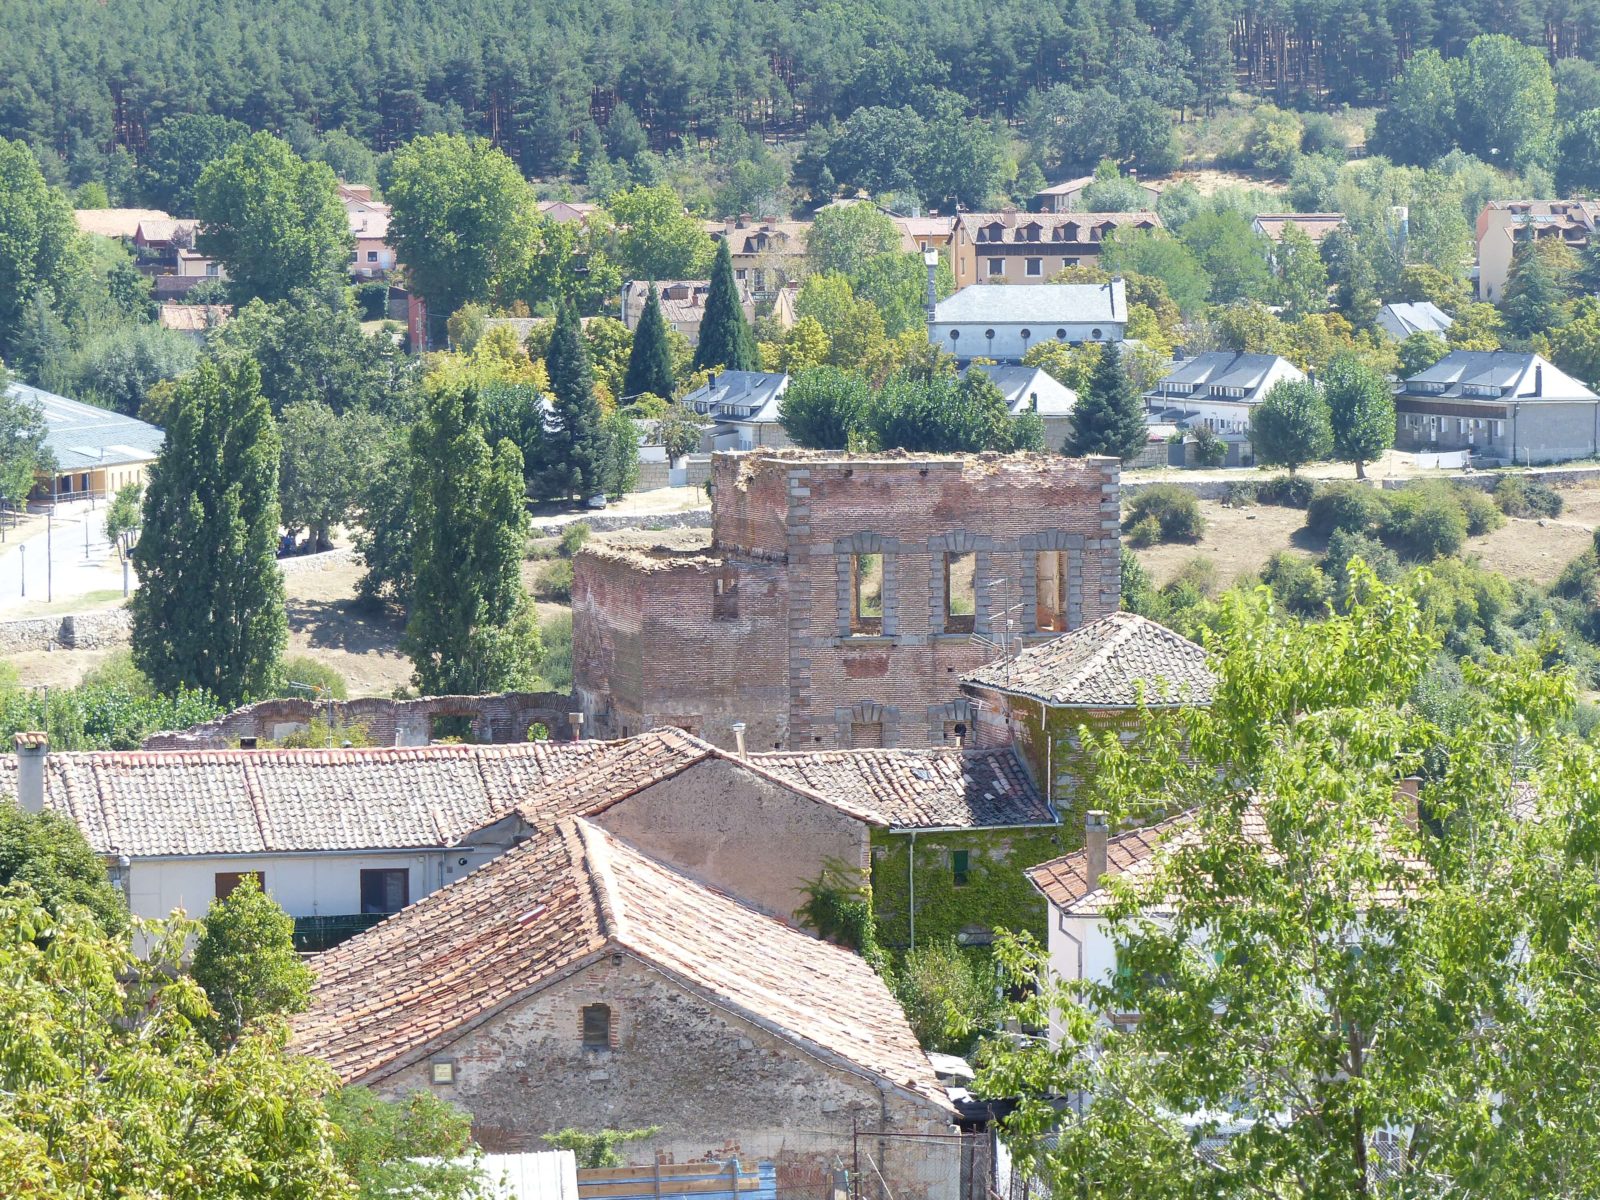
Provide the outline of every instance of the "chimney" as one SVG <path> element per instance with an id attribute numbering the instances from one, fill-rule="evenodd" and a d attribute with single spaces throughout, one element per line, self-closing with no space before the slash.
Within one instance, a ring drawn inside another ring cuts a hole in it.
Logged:
<path id="1" fill-rule="evenodd" d="M 1402 802 L 1401 818 L 1412 830 L 1420 829 L 1420 777 L 1415 775 L 1402 778 L 1396 785 L 1396 795 Z"/>
<path id="2" fill-rule="evenodd" d="M 258 738 L 255 736 L 241 736 L 239 740 L 239 749 L 244 750 L 256 750 L 258 747 Z"/>
<path id="3" fill-rule="evenodd" d="M 568 713 L 569 722 L 572 730 L 572 740 L 575 742 L 581 740 L 584 715 L 582 711 L 577 711 Z"/>
<path id="4" fill-rule="evenodd" d="M 48 735 L 43 732 L 19 732 L 14 735 L 14 743 L 18 761 L 17 792 L 16 801 L 22 810 L 33 813 L 41 813 L 44 808 L 44 769 L 48 754 Z"/>
<path id="5" fill-rule="evenodd" d="M 736 752 L 742 758 L 746 753 L 746 744 L 745 740 L 746 724 L 740 721 L 733 723 L 731 727 L 734 735 Z"/>
<path id="6" fill-rule="evenodd" d="M 1118 275 L 1113 277 L 1109 284 L 1110 294 L 1110 305 L 1112 318 L 1116 320 L 1116 289 L 1118 284 L 1122 284 L 1124 281 L 1122 276 Z"/>
<path id="7" fill-rule="evenodd" d="M 1536 362 L 1534 374 L 1534 389 L 1533 393 L 1534 397 L 1542 397 L 1542 363 Z"/>
<path id="8" fill-rule="evenodd" d="M 937 267 L 939 259 L 937 251 L 929 250 L 924 253 L 924 261 L 927 271 L 927 285 L 926 300 L 927 318 L 931 326 L 936 317 L 937 291 Z"/>
<path id="9" fill-rule="evenodd" d="M 1086 876 L 1090 890 L 1097 890 L 1107 872 L 1107 854 L 1108 834 L 1107 813 L 1094 809 L 1087 814 L 1085 830 Z"/>

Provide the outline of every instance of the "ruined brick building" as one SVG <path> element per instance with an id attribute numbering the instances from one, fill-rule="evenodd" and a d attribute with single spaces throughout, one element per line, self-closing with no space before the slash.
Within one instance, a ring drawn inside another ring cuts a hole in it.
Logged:
<path id="1" fill-rule="evenodd" d="M 713 459 L 713 530 L 620 534 L 594 540 L 576 557 L 573 593 L 574 690 L 591 736 L 626 736 L 663 723 L 676 725 L 724 747 L 734 746 L 733 724 L 743 721 L 749 750 L 940 745 L 972 724 L 972 701 L 960 691 L 960 676 L 994 658 L 1007 637 L 1033 644 L 1116 610 L 1119 599 L 1119 463 L 1109 458 L 1070 459 L 1055 455 L 854 455 L 785 450 L 719 454 Z"/>

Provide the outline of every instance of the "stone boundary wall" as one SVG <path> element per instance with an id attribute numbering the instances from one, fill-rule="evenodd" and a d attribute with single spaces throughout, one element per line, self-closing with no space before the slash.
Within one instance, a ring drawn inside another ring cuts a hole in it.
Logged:
<path id="1" fill-rule="evenodd" d="M 589 525 L 592 532 L 601 533 L 629 529 L 712 528 L 712 511 L 709 507 L 672 513 L 650 514 L 608 514 L 603 510 L 597 510 L 594 515 L 556 522 L 532 522 L 531 535 L 538 537 L 560 537 L 570 525 L 581 522 Z"/>
<path id="2" fill-rule="evenodd" d="M 95 612 L 36 618 L 27 618 L 0 622 L 0 653 L 19 653 L 54 649 L 90 649 L 122 645 L 129 641 L 131 629 L 131 612 L 124 607 Z"/>
<path id="3" fill-rule="evenodd" d="M 365 726 L 368 739 L 373 746 L 415 746 L 428 745 L 434 734 L 433 722 L 436 717 L 456 717 L 471 720 L 472 741 L 480 744 L 524 742 L 530 724 L 543 722 L 554 739 L 571 737 L 567 714 L 574 709 L 570 694 L 549 692 L 516 692 L 478 696 L 446 696 L 404 700 L 370 697 L 331 702 L 336 729 L 358 724 Z M 329 702 L 297 698 L 263 700 L 240 708 L 212 721 L 180 731 L 160 731 L 143 740 L 144 750 L 195 749 L 228 749 L 245 736 L 269 741 L 306 728 L 313 719 L 328 717 Z"/>
<path id="4" fill-rule="evenodd" d="M 353 548 L 342 547 L 313 554 L 290 556 L 276 560 L 284 575 L 293 574 L 360 561 L 357 553 Z"/>
<path id="5" fill-rule="evenodd" d="M 1555 486 L 1581 483 L 1600 480 L 1600 465 L 1584 465 L 1501 469 L 1463 472 L 1433 472 L 1402 478 L 1372 479 L 1368 481 L 1384 490 L 1397 490 L 1414 481 L 1440 479 L 1491 492 L 1500 479 L 1508 475 L 1524 475 Z M 1124 501 L 1153 486 L 1164 485 L 1180 488 L 1203 500 L 1222 500 L 1230 484 L 1241 482 L 1260 484 L 1277 472 L 1244 478 L 1217 479 L 1123 480 L 1120 493 Z"/>

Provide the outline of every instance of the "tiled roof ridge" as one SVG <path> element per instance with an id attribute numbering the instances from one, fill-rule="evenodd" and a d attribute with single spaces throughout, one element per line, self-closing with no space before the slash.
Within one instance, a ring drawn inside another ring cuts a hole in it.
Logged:
<path id="1" fill-rule="evenodd" d="M 266 851 L 271 851 L 279 848 L 266 807 L 264 792 L 259 776 L 259 763 L 247 757 L 243 764 L 246 797 L 263 847 Z"/>
<path id="2" fill-rule="evenodd" d="M 627 926 L 625 914 L 605 840 L 596 827 L 582 818 L 566 818 L 560 824 L 561 835 L 568 845 L 573 869 L 578 875 L 581 886 L 585 881 L 593 896 L 602 938 L 626 943 Z"/>
<path id="3" fill-rule="evenodd" d="M 1114 652 L 1128 642 L 1141 628 L 1139 622 L 1143 619 L 1134 614 L 1118 611 L 1108 614 L 1104 620 L 1115 627 L 1115 632 L 1101 643 L 1090 657 L 1068 681 L 1056 690 L 1063 692 L 1070 692 L 1105 668 Z"/>

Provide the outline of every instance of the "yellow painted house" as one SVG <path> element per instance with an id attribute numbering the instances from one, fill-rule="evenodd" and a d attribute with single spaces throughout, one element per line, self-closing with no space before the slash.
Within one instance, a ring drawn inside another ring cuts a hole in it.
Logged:
<path id="1" fill-rule="evenodd" d="M 129 483 L 143 482 L 149 465 L 158 456 L 165 435 L 161 429 L 132 417 L 15 382 L 8 387 L 8 395 L 36 404 L 41 411 L 47 427 L 45 443 L 55 460 L 55 470 L 40 473 L 34 494 L 36 499 L 65 500 L 104 498 Z"/>

